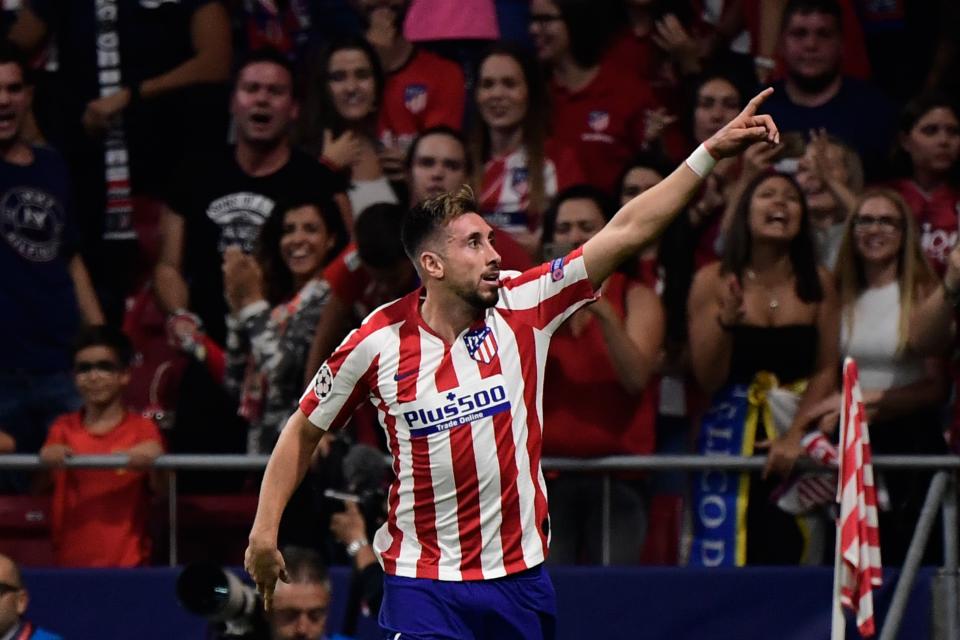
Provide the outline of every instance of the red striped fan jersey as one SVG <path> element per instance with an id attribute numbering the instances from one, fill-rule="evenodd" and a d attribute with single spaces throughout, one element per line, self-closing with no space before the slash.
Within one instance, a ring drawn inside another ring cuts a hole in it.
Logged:
<path id="1" fill-rule="evenodd" d="M 367 399 L 376 407 L 393 460 L 394 480 L 388 494 L 388 520 L 374 535 L 373 547 L 387 574 L 454 581 L 488 579 L 519 572 L 544 562 L 547 554 L 549 531 L 546 489 L 541 467 L 543 375 L 550 337 L 567 317 L 597 296 L 586 274 L 581 249 L 522 273 L 502 272 L 498 302 L 450 344 L 434 333 L 420 316 L 421 290 L 377 309 L 348 337 L 320 369 L 299 403 L 313 425 L 325 430 L 341 428 L 358 404 Z"/>

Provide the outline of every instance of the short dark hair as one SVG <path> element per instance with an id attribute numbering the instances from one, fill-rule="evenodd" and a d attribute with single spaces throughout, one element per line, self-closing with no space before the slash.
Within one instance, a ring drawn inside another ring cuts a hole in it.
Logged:
<path id="1" fill-rule="evenodd" d="M 298 96 L 295 78 L 295 69 L 291 61 L 281 52 L 277 49 L 272 47 L 261 47 L 252 51 L 244 57 L 237 68 L 234 76 L 233 89 L 235 92 L 242 72 L 249 66 L 260 63 L 270 63 L 284 68 L 290 76 L 292 89 L 294 96 Z"/>
<path id="2" fill-rule="evenodd" d="M 384 269 L 392 267 L 405 258 L 405 254 L 401 240 L 404 212 L 404 208 L 397 204 L 377 203 L 366 208 L 358 216 L 354 225 L 354 233 L 359 257 L 365 265 L 375 268 Z"/>
<path id="3" fill-rule="evenodd" d="M 789 0 L 784 9 L 781 21 L 781 33 L 785 31 L 790 21 L 794 15 L 807 15 L 815 13 L 830 15 L 835 18 L 838 29 L 842 31 L 843 25 L 843 10 L 837 0 Z"/>
<path id="4" fill-rule="evenodd" d="M 584 67 L 592 67 L 599 63 L 603 54 L 609 45 L 618 26 L 617 21 L 619 15 L 617 3 L 608 1 L 584 0 L 552 0 L 559 10 L 568 32 L 570 52 L 577 64 Z"/>
<path id="5" fill-rule="evenodd" d="M 313 584 L 322 585 L 329 589 L 330 585 L 327 569 L 319 553 L 312 549 L 290 545 L 284 547 L 282 551 L 286 572 L 290 583 L 303 584 Z"/>
<path id="6" fill-rule="evenodd" d="M 19 67 L 24 84 L 30 87 L 33 83 L 33 74 L 27 58 L 20 49 L 5 41 L 0 41 L 0 64 L 13 64 Z"/>
<path id="7" fill-rule="evenodd" d="M 448 193 L 425 201 L 414 206 L 404 218 L 401 235 L 403 247 L 408 257 L 417 265 L 418 261 L 418 253 L 424 241 L 430 237 L 440 228 L 447 225 L 450 221 L 461 215 L 472 212 L 477 212 L 477 206 L 472 189 L 468 185 L 464 185 L 455 193 Z"/>
<path id="8" fill-rule="evenodd" d="M 542 227 L 542 243 L 548 243 L 554 240 L 557 217 L 562 204 L 570 200 L 588 200 L 594 203 L 603 215 L 605 222 L 609 221 L 617 211 L 614 200 L 604 191 L 592 185 L 586 184 L 580 184 L 571 186 L 558 193 L 544 213 Z"/>
<path id="9" fill-rule="evenodd" d="M 408 149 L 405 160 L 405 164 L 408 171 L 412 168 L 414 157 L 421 141 L 430 136 L 435 135 L 446 135 L 456 140 L 464 151 L 465 168 L 467 175 L 472 170 L 471 159 L 467 151 L 467 145 L 463 135 L 455 129 L 446 125 L 436 125 L 423 130 L 416 135 Z"/>
<path id="10" fill-rule="evenodd" d="M 74 357 L 82 350 L 93 347 L 105 347 L 112 350 L 120 364 L 124 367 L 128 367 L 131 363 L 133 355 L 133 349 L 131 341 L 120 329 L 111 325 L 93 325 L 82 328 L 74 343 L 73 353 Z"/>
<path id="11" fill-rule="evenodd" d="M 779 173 L 763 173 L 752 180 L 745 188 L 738 202 L 727 234 L 721 266 L 721 274 L 735 274 L 741 280 L 750 261 L 753 241 L 749 227 L 750 204 L 754 193 L 763 182 L 773 178 L 785 179 L 796 189 L 797 193 L 802 194 L 800 186 L 791 175 Z M 791 242 L 789 248 L 789 256 L 795 275 L 795 290 L 799 299 L 807 303 L 820 302 L 823 298 L 824 294 L 818 270 L 809 214 L 805 199 L 800 197 L 801 213 L 800 228 L 797 235 Z"/>

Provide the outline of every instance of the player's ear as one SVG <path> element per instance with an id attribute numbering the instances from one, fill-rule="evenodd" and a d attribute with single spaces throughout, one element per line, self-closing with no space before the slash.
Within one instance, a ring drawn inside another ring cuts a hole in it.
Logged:
<path id="1" fill-rule="evenodd" d="M 444 264 L 440 255 L 431 251 L 423 251 L 420 255 L 419 261 L 420 271 L 423 275 L 435 279 L 442 279 L 444 274 Z"/>

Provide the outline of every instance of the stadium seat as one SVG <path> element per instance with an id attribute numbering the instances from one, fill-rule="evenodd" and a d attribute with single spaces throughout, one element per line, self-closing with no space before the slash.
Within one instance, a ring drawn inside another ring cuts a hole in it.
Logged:
<path id="1" fill-rule="evenodd" d="M 22 566 L 54 566 L 53 551 L 50 534 L 50 513 L 51 509 L 49 496 L 31 496 L 5 495 L 0 497 L 0 552 L 14 559 Z"/>

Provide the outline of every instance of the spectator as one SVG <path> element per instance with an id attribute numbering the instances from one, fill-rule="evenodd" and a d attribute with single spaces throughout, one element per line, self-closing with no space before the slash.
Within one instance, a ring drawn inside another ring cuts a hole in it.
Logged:
<path id="1" fill-rule="evenodd" d="M 390 185 L 389 162 L 382 163 L 377 148 L 376 127 L 379 109 L 382 102 L 384 79 L 377 55 L 370 44 L 360 36 L 337 39 L 324 49 L 310 67 L 299 143 L 307 150 L 320 157 L 321 162 L 349 177 L 350 187 L 348 193 L 352 210 L 356 214 L 373 204 L 381 202 L 396 203 L 397 198 Z"/>
<path id="2" fill-rule="evenodd" d="M 21 573 L 16 563 L 10 558 L 0 553 L 0 633 L 0 637 L 18 640 L 61 640 L 61 637 L 36 626 L 23 618 L 29 603 L 29 596 L 27 590 L 23 585 Z"/>
<path id="3" fill-rule="evenodd" d="M 646 385 L 657 365 L 665 327 L 662 309 L 654 291 L 622 273 L 615 273 L 602 284 L 603 297 L 576 313 L 555 333 L 548 352 L 544 381 L 544 423 L 551 426 L 544 431 L 544 455 L 587 457 L 626 454 L 649 454 L 653 452 L 657 395 Z M 549 482 L 551 529 L 551 563 L 574 564 L 581 557 L 592 563 L 602 562 L 602 511 L 603 477 L 573 473 L 555 475 Z M 551 260 L 579 247 L 600 230 L 615 212 L 613 203 L 596 187 L 576 186 L 561 192 L 544 216 L 545 259 Z M 643 482 L 632 473 L 611 480 L 611 563 L 632 564 L 638 563 L 646 529 L 646 502 Z M 583 367 L 586 358 L 592 366 Z"/>
<path id="4" fill-rule="evenodd" d="M 871 189 L 860 197 L 845 228 L 837 269 L 838 286 L 842 308 L 841 354 L 857 360 L 873 453 L 878 454 L 945 454 L 947 450 L 941 425 L 941 412 L 948 388 L 943 357 L 919 357 L 908 348 L 911 314 L 916 305 L 932 293 L 938 281 L 920 248 L 916 224 L 906 203 L 894 191 Z M 912 471 L 881 471 L 879 483 L 889 491 L 889 506 L 880 510 L 881 552 L 885 564 L 902 565 L 933 473 Z M 820 427 L 834 429 L 839 417 L 841 398 L 838 392 L 818 405 L 826 413 Z M 926 564 L 936 563 L 940 543 L 927 547 Z"/>
<path id="5" fill-rule="evenodd" d="M 260 228 L 278 207 L 288 201 L 304 202 L 315 196 L 317 190 L 334 196 L 343 212 L 347 207 L 340 193 L 342 183 L 327 169 L 289 144 L 289 130 L 299 113 L 299 105 L 293 90 L 293 76 L 289 62 L 274 51 L 264 50 L 253 54 L 238 71 L 233 93 L 231 111 L 236 121 L 237 143 L 229 152 L 199 158 L 183 171 L 168 199 L 162 222 L 161 258 L 156 270 L 157 293 L 163 307 L 170 313 L 191 308 L 199 317 L 209 335 L 220 345 L 224 342 L 226 308 L 220 263 L 227 247 L 236 245 L 248 254 L 254 251 Z M 206 175 L 205 181 L 197 182 L 196 175 Z"/>
<path id="6" fill-rule="evenodd" d="M 41 462 L 59 468 L 72 455 L 126 454 L 131 470 L 55 470 L 51 529 L 56 564 L 66 567 L 134 567 L 149 564 L 151 544 L 147 529 L 147 514 L 149 503 L 147 476 L 141 469 L 150 465 L 163 451 L 159 431 L 152 421 L 127 411 L 122 402 L 123 388 L 128 384 L 131 347 L 128 339 L 119 330 L 106 327 L 94 327 L 82 333 L 78 340 L 74 358 L 75 383 L 83 399 L 83 409 L 58 417 L 40 453 Z"/>
<path id="7" fill-rule="evenodd" d="M 808 422 L 806 412 L 835 389 L 838 354 L 837 300 L 829 274 L 816 266 L 808 213 L 799 186 L 789 177 L 775 174 L 759 176 L 745 191 L 738 204 L 727 240 L 723 261 L 706 266 L 697 273 L 690 293 L 689 310 L 690 353 L 694 372 L 703 390 L 712 396 L 712 406 L 703 417 L 697 449 L 703 454 L 750 455 L 766 442 L 770 448 L 768 470 L 787 475 L 800 451 L 800 441 Z M 795 518 L 777 509 L 769 497 L 776 486 L 767 474 L 707 474 L 694 481 L 694 537 L 690 563 L 703 566 L 731 566 L 747 564 L 797 564 L 802 558 L 817 561 Z M 773 404 L 788 407 L 776 425 L 768 418 Z M 722 516 L 705 508 L 723 503 Z M 743 492 L 749 496 L 745 505 L 737 496 Z"/>
<path id="8" fill-rule="evenodd" d="M 355 501 L 345 500 L 343 512 L 332 514 L 330 529 L 336 539 L 346 549 L 347 555 L 351 558 L 354 571 L 344 627 L 345 634 L 352 636 L 355 632 L 356 625 L 361 614 L 376 618 L 379 610 L 383 595 L 383 571 L 368 540 L 368 527 Z"/>
<path id="9" fill-rule="evenodd" d="M 49 148 L 27 144 L 22 138 L 24 121 L 30 109 L 32 90 L 27 68 L 17 52 L 5 46 L 0 51 L 0 224 L 3 239 L 0 243 L 0 267 L 4 275 L 0 293 L 0 305 L 3 309 L 0 331 L 6 337 L 0 360 L 0 428 L 12 439 L 3 446 L 25 453 L 35 453 L 43 443 L 49 424 L 58 414 L 76 409 L 80 404 L 69 373 L 71 366 L 70 344 L 83 320 L 86 324 L 101 324 L 104 318 L 79 249 L 79 231 L 68 171 L 59 154 Z M 25 479 L 18 474 L 4 473 L 0 475 L 0 491 L 25 488 Z"/>
<path id="10" fill-rule="evenodd" d="M 818 262 L 830 271 L 834 271 L 847 220 L 863 187 L 863 168 L 859 157 L 854 150 L 836 138 L 821 131 L 811 131 L 811 137 L 797 166 L 796 179 L 802 190 L 810 215 Z"/>
<path id="11" fill-rule="evenodd" d="M 392 163 L 392 168 L 399 168 L 412 141 L 418 133 L 433 126 L 444 125 L 457 129 L 462 126 L 465 98 L 463 73 L 457 64 L 413 44 L 404 36 L 403 26 L 410 0 L 353 0 L 364 22 L 365 37 L 378 53 L 386 77 L 379 126 L 379 135 L 384 148 L 384 161 Z"/>
<path id="12" fill-rule="evenodd" d="M 546 89 L 535 61 L 518 46 L 503 44 L 494 47 L 481 57 L 477 72 L 478 80 L 474 95 L 476 119 L 471 129 L 470 154 L 475 173 L 473 182 L 479 186 L 479 207 L 490 224 L 507 232 L 533 256 L 540 245 L 541 217 L 549 201 L 558 191 L 582 180 L 580 168 L 571 150 L 560 146 L 547 138 L 547 102 Z"/>
<path id="13" fill-rule="evenodd" d="M 645 112 L 655 106 L 651 92 L 633 73 L 626 73 L 608 62 L 603 62 L 603 55 L 612 34 L 613 3 L 598 3 L 587 0 L 533 0 L 531 7 L 531 32 L 540 61 L 547 66 L 551 75 L 550 92 L 553 109 L 553 132 L 557 142 L 573 149 L 585 173 L 586 181 L 612 194 L 616 188 L 615 181 L 629 159 L 643 148 L 646 142 Z"/>
<path id="14" fill-rule="evenodd" d="M 288 132 L 300 109 L 293 91 L 293 77 L 288 60 L 275 52 L 268 50 L 253 53 L 238 71 L 230 107 L 236 123 L 236 146 L 211 155 L 199 155 L 184 169 L 178 183 L 170 194 L 161 221 L 161 256 L 155 272 L 157 296 L 163 309 L 171 316 L 169 323 L 173 340 L 197 359 L 184 372 L 172 444 L 178 450 L 206 451 L 242 450 L 246 425 L 236 416 L 236 405 L 228 398 L 219 381 L 209 374 L 205 365 L 211 349 L 197 348 L 199 328 L 217 345 L 225 345 L 227 308 L 222 273 L 222 256 L 229 246 L 237 246 L 248 254 L 254 252 L 260 228 L 275 211 L 284 211 L 290 202 L 305 202 L 321 193 L 333 196 L 346 220 L 353 220 L 339 178 L 314 159 L 290 146 Z"/>
<path id="15" fill-rule="evenodd" d="M 338 209 L 330 197 L 292 206 L 281 215 L 270 217 L 262 229 L 256 258 L 246 255 L 236 246 L 226 249 L 223 267 L 226 296 L 231 312 L 228 318 L 227 363 L 225 385 L 239 400 L 240 411 L 249 424 L 247 452 L 252 453 L 270 453 L 283 424 L 300 397 L 305 363 L 317 321 L 323 312 L 329 291 L 328 285 L 320 279 L 323 269 L 345 246 L 347 237 Z"/>
<path id="16" fill-rule="evenodd" d="M 699 196 L 687 210 L 687 214 L 673 224 L 682 228 L 687 246 L 682 252 L 692 254 L 697 269 L 719 258 L 718 244 L 724 218 L 724 211 L 729 210 L 731 203 L 736 202 L 738 193 L 750 179 L 744 176 L 756 162 L 768 161 L 776 152 L 777 146 L 763 144 L 748 148 L 742 156 L 725 159 L 716 168 L 702 188 Z M 699 144 L 708 139 L 742 108 L 744 93 L 732 77 L 715 72 L 702 75 L 693 87 L 689 123 L 689 129 L 693 143 Z"/>
<path id="17" fill-rule="evenodd" d="M 943 274 L 950 251 L 957 244 L 958 230 L 957 216 L 960 211 L 960 191 L 957 180 L 960 169 L 960 123 L 956 107 L 943 96 L 928 94 L 914 99 L 904 108 L 900 119 L 896 161 L 902 176 L 891 184 L 907 202 L 920 228 L 920 242 L 926 256 L 937 272 Z"/>
<path id="18" fill-rule="evenodd" d="M 331 588 L 326 568 L 317 552 L 308 549 L 287 546 L 283 550 L 283 556 L 285 561 L 287 580 L 279 582 L 275 591 L 272 606 L 267 615 L 270 629 L 270 640 L 327 640 L 326 630 L 328 614 L 331 598 Z"/>
<path id="19" fill-rule="evenodd" d="M 112 2 L 107 8 L 94 0 L 28 0 L 9 34 L 12 42 L 34 55 L 50 36 L 57 52 L 56 91 L 37 117 L 46 136 L 65 156 L 75 179 L 78 203 L 82 214 L 83 249 L 111 320 L 119 322 L 125 297 L 134 283 L 137 263 L 135 217 L 131 196 L 159 198 L 187 149 L 194 152 L 224 144 L 228 123 L 224 109 L 232 56 L 229 12 L 216 0 L 192 0 L 181 2 Z"/>
<path id="20" fill-rule="evenodd" d="M 890 101 L 872 85 L 842 73 L 842 11 L 836 0 L 790 0 L 784 10 L 781 31 L 780 49 L 785 65 L 785 79 L 774 84 L 776 92 L 767 103 L 767 111 L 777 122 L 781 132 L 805 132 L 822 128 L 849 144 L 866 162 L 865 170 L 868 176 L 877 176 L 883 168 L 879 160 L 892 133 L 893 113 Z"/>

